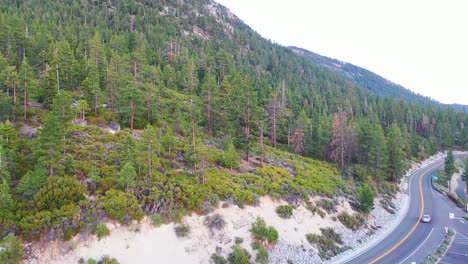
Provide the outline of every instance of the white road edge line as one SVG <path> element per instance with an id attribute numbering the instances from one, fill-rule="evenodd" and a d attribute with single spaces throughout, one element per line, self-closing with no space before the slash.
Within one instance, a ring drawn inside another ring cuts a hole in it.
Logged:
<path id="1" fill-rule="evenodd" d="M 434 229 L 433 227 L 430 232 L 424 241 L 421 243 L 419 247 L 414 250 L 411 254 L 402 261 L 399 263 L 401 264 L 407 260 L 408 259 L 423 246 L 428 239 L 432 233 Z"/>

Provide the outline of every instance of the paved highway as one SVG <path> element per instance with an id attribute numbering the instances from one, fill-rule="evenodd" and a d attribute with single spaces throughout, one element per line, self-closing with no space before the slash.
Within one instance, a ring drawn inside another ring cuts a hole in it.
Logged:
<path id="1" fill-rule="evenodd" d="M 433 189 L 430 180 L 433 174 L 442 167 L 444 166 L 444 159 L 442 158 L 422 168 L 409 177 L 409 194 L 411 198 L 408 211 L 401 222 L 393 232 L 376 245 L 351 259 L 348 259 L 347 263 L 389 263 L 393 264 L 398 263 L 422 263 L 426 256 L 434 252 L 445 235 L 446 227 L 452 226 L 457 229 L 458 233 L 464 236 L 459 238 L 462 244 L 468 236 L 468 223 L 462 219 L 463 212 L 444 196 Z M 454 264 L 461 263 L 465 264 L 468 263 L 468 257 L 465 259 L 463 255 L 457 255 L 458 252 L 454 251 L 455 258 L 446 261 L 446 263 Z M 432 223 L 423 223 L 419 221 L 423 214 L 428 214 L 432 216 Z M 456 218 L 451 221 L 449 218 L 449 213 L 454 213 Z M 466 245 L 462 252 L 468 252 Z M 455 244 L 455 242 L 449 250 L 449 253 Z"/>

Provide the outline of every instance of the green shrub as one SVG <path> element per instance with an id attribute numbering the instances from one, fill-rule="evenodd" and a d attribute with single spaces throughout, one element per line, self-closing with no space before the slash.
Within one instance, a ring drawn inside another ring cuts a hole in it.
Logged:
<path id="1" fill-rule="evenodd" d="M 211 260 L 215 263 L 213 264 L 227 264 L 228 262 L 224 257 L 217 254 L 212 254 L 211 256 Z"/>
<path id="2" fill-rule="evenodd" d="M 338 218 L 342 224 L 346 227 L 350 229 L 355 230 L 359 229 L 361 227 L 365 220 L 363 215 L 361 214 L 356 214 L 356 216 L 353 216 L 348 213 L 349 212 L 343 211 L 339 216 L 338 214 Z"/>
<path id="3" fill-rule="evenodd" d="M 110 232 L 105 223 L 99 223 L 96 227 L 95 232 L 94 232 L 96 236 L 100 239 L 103 237 L 107 236 L 111 233 Z"/>
<path id="4" fill-rule="evenodd" d="M 128 223 L 132 219 L 141 220 L 145 214 L 139 208 L 137 199 L 134 194 L 114 189 L 112 189 L 107 192 L 105 197 L 98 199 L 98 208 L 101 208 L 105 210 L 110 218 L 118 220 L 121 223 Z"/>
<path id="5" fill-rule="evenodd" d="M 18 264 L 22 262 L 25 253 L 24 250 L 21 240 L 12 234 L 10 234 L 3 238 L 0 242 L 0 248 L 2 248 L 2 250 L 0 250 L 0 263 L 11 264 Z"/>
<path id="6" fill-rule="evenodd" d="M 328 228 L 320 228 L 320 229 L 322 232 L 322 236 L 324 236 L 329 239 L 330 239 L 339 244 L 343 244 L 343 241 L 341 235 L 335 232 L 336 231 L 332 228 L 330 227 Z"/>
<path id="7" fill-rule="evenodd" d="M 243 243 L 244 239 L 243 241 L 243 238 L 239 237 L 235 237 L 235 241 L 234 239 L 235 243 L 235 244 L 239 244 Z"/>
<path id="8" fill-rule="evenodd" d="M 175 226 L 175 232 L 177 237 L 187 237 L 190 232 L 190 226 L 188 225 L 183 224 L 179 224 Z"/>
<path id="9" fill-rule="evenodd" d="M 372 179 L 369 169 L 360 165 L 355 165 L 350 168 L 350 171 L 354 179 L 361 182 L 367 182 Z"/>
<path id="10" fill-rule="evenodd" d="M 362 184 L 358 189 L 357 195 L 357 199 L 359 203 L 359 209 L 367 213 L 374 207 L 374 194 L 372 190 L 367 184 Z"/>
<path id="11" fill-rule="evenodd" d="M 87 260 L 86 263 L 87 264 L 98 264 L 98 261 L 94 259 L 91 258 Z"/>
<path id="12" fill-rule="evenodd" d="M 153 214 L 151 217 L 151 222 L 154 227 L 158 227 L 162 225 L 164 222 L 164 218 L 159 214 Z"/>
<path id="13" fill-rule="evenodd" d="M 334 213 L 338 210 L 336 210 L 336 205 L 334 201 L 326 199 L 322 199 L 317 201 L 316 200 L 316 205 L 324 209 L 327 213 L 332 214 L 330 213 Z"/>
<path id="14" fill-rule="evenodd" d="M 276 208 L 276 213 L 282 218 L 291 218 L 291 217 L 293 213 L 293 207 L 289 205 L 281 205 Z"/>
<path id="15" fill-rule="evenodd" d="M 242 248 L 238 245 L 235 245 L 233 248 L 233 252 L 229 254 L 228 259 L 229 263 L 232 264 L 251 264 L 250 257 L 251 259 L 251 256 L 246 250 Z"/>
<path id="16" fill-rule="evenodd" d="M 343 241 L 340 235 L 335 232 L 333 228 L 321 228 L 322 235 L 310 234 L 305 235 L 310 244 L 316 244 L 320 253 L 319 256 L 323 259 L 329 259 L 334 256 L 344 251 L 347 247 L 340 248 L 337 244 L 343 244 Z"/>
<path id="17" fill-rule="evenodd" d="M 320 236 L 316 234 L 310 233 L 308 234 L 306 234 L 306 239 L 307 239 L 309 243 L 314 244 L 318 243 L 320 239 Z"/>
<path id="18" fill-rule="evenodd" d="M 269 254 L 267 250 L 263 245 L 259 245 L 257 249 L 256 262 L 263 264 L 264 264 L 268 263 L 269 259 Z"/>
<path id="19" fill-rule="evenodd" d="M 279 235 L 277 231 L 274 227 L 271 226 L 267 227 L 265 222 L 263 218 L 259 217 L 258 216 L 256 220 L 252 225 L 251 232 L 254 237 L 260 240 L 266 240 L 269 242 L 273 242 L 278 240 L 279 239 Z"/>
<path id="20" fill-rule="evenodd" d="M 277 230 L 272 226 L 269 226 L 268 229 L 268 235 L 267 239 L 269 242 L 273 242 L 278 240 L 279 239 L 279 235 Z"/>
<path id="21" fill-rule="evenodd" d="M 119 261 L 118 263 L 117 259 L 109 257 L 110 256 L 103 256 L 99 262 L 97 263 L 104 264 L 119 264 Z"/>

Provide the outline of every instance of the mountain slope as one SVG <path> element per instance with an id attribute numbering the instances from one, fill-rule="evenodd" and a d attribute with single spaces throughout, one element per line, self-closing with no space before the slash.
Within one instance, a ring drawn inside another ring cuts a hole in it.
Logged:
<path id="1" fill-rule="evenodd" d="M 373 73 L 370 71 L 355 65 L 326 57 L 304 49 L 296 47 L 288 47 L 295 53 L 310 59 L 315 63 L 338 73 L 342 76 L 352 81 L 357 85 L 365 88 L 371 92 L 371 93 L 383 96 L 388 96 L 397 99 L 402 99 L 409 102 L 414 102 L 426 105 L 434 104 L 438 106 L 438 102 L 430 98 L 413 92 L 378 75 Z"/>

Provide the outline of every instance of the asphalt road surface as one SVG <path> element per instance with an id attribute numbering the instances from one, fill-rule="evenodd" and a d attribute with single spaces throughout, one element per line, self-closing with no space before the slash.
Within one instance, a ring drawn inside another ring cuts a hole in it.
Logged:
<path id="1" fill-rule="evenodd" d="M 420 169 L 409 177 L 409 194 L 411 198 L 408 211 L 399 225 L 389 235 L 376 245 L 351 259 L 347 259 L 347 263 L 387 263 L 391 264 L 402 263 L 423 263 L 425 258 L 430 254 L 436 251 L 437 247 L 444 237 L 446 232 L 446 228 L 452 227 L 456 229 L 458 234 L 447 255 L 443 260 L 451 264 L 468 263 L 468 257 L 464 255 L 468 250 L 468 222 L 463 219 L 463 212 L 444 196 L 433 189 L 430 181 L 433 174 L 442 167 L 444 166 L 444 157 Z M 429 223 L 423 223 L 419 221 L 423 214 L 430 214 L 433 220 Z M 454 213 L 455 219 L 448 218 L 450 213 Z"/>

